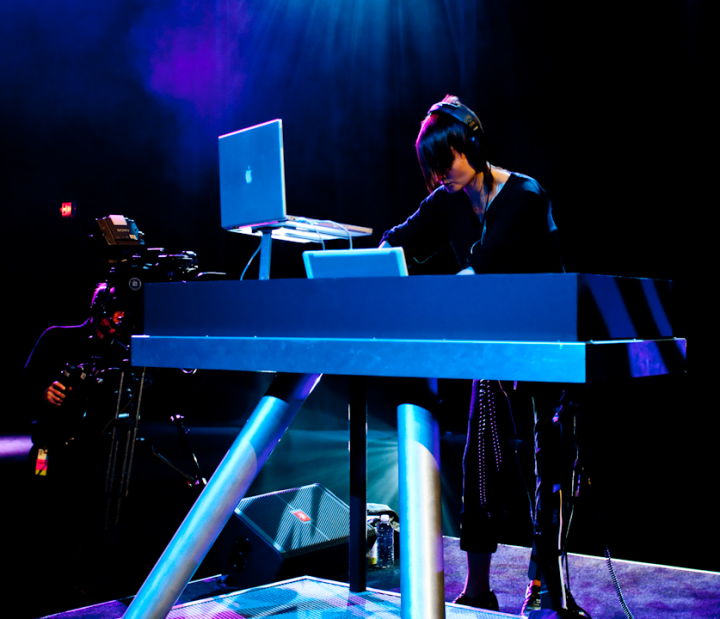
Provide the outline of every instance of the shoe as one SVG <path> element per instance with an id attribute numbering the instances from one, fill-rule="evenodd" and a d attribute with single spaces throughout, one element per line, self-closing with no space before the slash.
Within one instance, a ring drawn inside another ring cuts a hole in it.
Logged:
<path id="1" fill-rule="evenodd" d="M 533 612 L 542 610 L 541 599 L 541 586 L 535 584 L 531 581 L 528 586 L 525 599 L 520 614 L 526 617 L 534 617 Z M 569 590 L 566 590 L 567 603 L 568 607 L 555 612 L 561 619 L 592 619 L 589 614 L 576 603 Z"/>
<path id="2" fill-rule="evenodd" d="M 531 612 L 541 610 L 541 585 L 537 584 L 531 580 L 527 587 L 525 599 L 521 608 L 520 614 L 528 618 Z"/>
<path id="3" fill-rule="evenodd" d="M 562 619 L 584 619 L 591 617 L 586 612 L 581 609 L 562 609 L 556 613 Z"/>
<path id="4" fill-rule="evenodd" d="M 476 608 L 488 610 L 499 611 L 499 606 L 497 598 L 493 590 L 491 590 L 484 594 L 476 597 L 472 597 L 462 594 L 453 601 L 454 604 L 463 605 Z"/>
<path id="5" fill-rule="evenodd" d="M 576 603 L 572 595 L 569 590 L 566 590 L 566 596 L 568 609 L 575 614 L 574 616 L 584 619 L 592 619 L 590 615 Z"/>

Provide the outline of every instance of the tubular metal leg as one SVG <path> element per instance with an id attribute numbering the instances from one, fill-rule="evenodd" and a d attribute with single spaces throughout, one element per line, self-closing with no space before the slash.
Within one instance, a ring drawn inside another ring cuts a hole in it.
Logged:
<path id="1" fill-rule="evenodd" d="M 259 278 L 261 280 L 269 280 L 270 278 L 271 259 L 272 241 L 272 230 L 268 228 L 268 229 L 261 230 L 262 235 L 261 240 Z"/>
<path id="2" fill-rule="evenodd" d="M 262 399 L 171 541 L 124 615 L 124 619 L 161 619 L 165 618 L 213 544 L 259 471 L 292 421 L 295 415 L 320 379 L 320 374 L 282 374 L 277 376 L 267 393 Z"/>
<path id="3" fill-rule="evenodd" d="M 401 614 L 403 619 L 441 619 L 445 617 L 440 471 L 439 430 L 437 422 L 429 411 L 416 405 L 402 404 L 398 408 L 400 532 L 401 602 Z"/>
<path id="4" fill-rule="evenodd" d="M 349 587 L 351 592 L 357 593 L 365 591 L 367 583 L 366 571 L 367 532 L 367 419 L 366 378 L 353 376 L 350 381 L 349 423 L 350 437 L 349 443 L 350 455 L 350 528 L 349 551 Z"/>

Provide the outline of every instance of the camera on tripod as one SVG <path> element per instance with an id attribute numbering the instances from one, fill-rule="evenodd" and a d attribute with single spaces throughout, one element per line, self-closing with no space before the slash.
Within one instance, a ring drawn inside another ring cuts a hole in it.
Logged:
<path id="1" fill-rule="evenodd" d="M 106 280 L 98 289 L 93 304 L 93 319 L 96 330 L 95 337 L 115 350 L 117 344 L 129 350 L 130 336 L 143 332 L 142 315 L 142 291 L 145 283 L 179 282 L 192 281 L 198 277 L 198 258 L 194 251 L 182 251 L 178 253 L 167 253 L 164 248 L 146 246 L 144 235 L 133 220 L 120 215 L 111 215 L 97 219 L 98 231 L 90 235 L 100 259 L 108 265 Z"/>
<path id="2" fill-rule="evenodd" d="M 106 281 L 98 287 L 93 303 L 93 338 L 100 344 L 96 349 L 99 353 L 95 360 L 95 374 L 105 386 L 111 382 L 102 378 L 118 375 L 114 422 L 108 426 L 111 430 L 111 442 L 106 491 L 114 500 L 108 504 L 107 522 L 116 524 L 122 499 L 126 496 L 139 422 L 142 391 L 150 379 L 145 369 L 130 366 L 129 352 L 132 335 L 143 333 L 142 312 L 142 292 L 145 284 L 194 281 L 200 278 L 207 279 L 225 278 L 225 273 L 209 272 L 199 274 L 197 254 L 191 251 L 169 253 L 163 248 L 146 247 L 144 235 L 133 220 L 120 215 L 110 215 L 96 220 L 98 229 L 92 237 L 101 260 L 109 266 Z M 171 419 L 176 427 L 193 464 L 196 475 L 185 474 L 150 446 L 152 454 L 183 475 L 191 487 L 204 485 L 205 481 L 196 458 L 189 445 L 181 415 L 175 413 Z"/>

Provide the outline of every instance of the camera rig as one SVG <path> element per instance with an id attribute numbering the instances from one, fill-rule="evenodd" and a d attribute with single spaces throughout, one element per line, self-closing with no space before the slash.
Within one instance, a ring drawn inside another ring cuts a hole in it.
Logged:
<path id="1" fill-rule="evenodd" d="M 143 333 L 142 314 L 142 300 L 145 283 L 182 282 L 195 280 L 199 275 L 197 254 L 191 251 L 169 253 L 163 248 L 145 246 L 145 237 L 133 220 L 121 215 L 111 215 L 96 219 L 97 227 L 91 237 L 96 254 L 108 267 L 105 281 L 98 285 L 93 301 L 92 314 L 93 337 L 98 343 L 94 367 L 96 375 L 113 374 L 118 378 L 114 418 L 110 426 L 110 450 L 105 485 L 107 500 L 105 527 L 111 529 L 117 527 L 121 504 L 127 496 L 136 443 L 141 441 L 138 437 L 142 396 L 148 378 L 146 369 L 130 366 L 130 349 L 131 335 Z M 149 446 L 152 454 L 182 475 L 189 486 L 202 486 L 206 483 L 194 453 L 190 447 L 182 415 L 174 413 L 170 419 L 177 429 L 194 468 L 195 475 L 186 474 Z"/>
<path id="2" fill-rule="evenodd" d="M 96 220 L 98 228 L 91 236 L 95 250 L 101 261 L 108 265 L 106 281 L 99 285 L 93 304 L 93 319 L 99 331 L 96 336 L 101 339 L 111 331 L 111 343 L 118 342 L 128 350 L 131 336 L 142 332 L 142 294 L 145 283 L 178 282 L 192 281 L 199 276 L 197 254 L 192 251 L 169 253 L 163 248 L 146 246 L 144 234 L 138 228 L 134 220 L 121 215 L 110 215 Z"/>

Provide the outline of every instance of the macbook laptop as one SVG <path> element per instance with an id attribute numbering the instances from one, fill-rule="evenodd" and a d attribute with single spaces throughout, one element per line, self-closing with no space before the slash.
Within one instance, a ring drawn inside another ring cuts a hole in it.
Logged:
<path id="1" fill-rule="evenodd" d="M 382 276 L 407 276 L 408 272 L 402 247 L 389 248 L 342 250 L 308 251 L 302 252 L 308 279 L 317 278 L 377 277 Z"/>
<path id="2" fill-rule="evenodd" d="M 229 231 L 260 236 L 263 230 L 272 230 L 272 238 L 301 242 L 309 242 L 370 235 L 373 229 L 358 226 L 287 215 L 282 121 L 277 119 L 218 137 L 221 216 L 221 226 Z"/>

